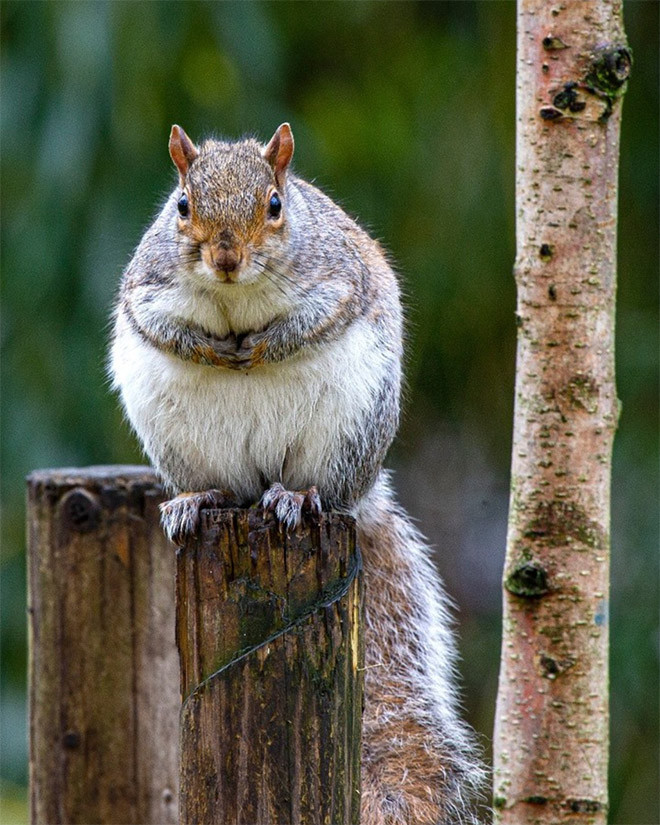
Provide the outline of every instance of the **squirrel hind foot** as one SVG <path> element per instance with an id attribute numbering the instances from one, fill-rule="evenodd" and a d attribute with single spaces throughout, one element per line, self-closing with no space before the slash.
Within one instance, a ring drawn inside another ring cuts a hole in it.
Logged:
<path id="1" fill-rule="evenodd" d="M 202 509 L 235 507 L 237 502 L 232 493 L 226 490 L 211 489 L 203 492 L 185 492 L 178 495 L 173 499 L 160 503 L 161 524 L 169 540 L 179 546 L 183 545 L 187 539 L 197 532 L 200 522 L 200 513 Z"/>
<path id="2" fill-rule="evenodd" d="M 311 486 L 308 490 L 296 491 L 287 491 L 281 483 L 276 482 L 264 492 L 260 504 L 263 509 L 264 513 L 271 512 L 280 523 L 289 531 L 293 530 L 300 524 L 303 512 L 318 516 L 322 511 L 321 500 L 316 486 Z"/>

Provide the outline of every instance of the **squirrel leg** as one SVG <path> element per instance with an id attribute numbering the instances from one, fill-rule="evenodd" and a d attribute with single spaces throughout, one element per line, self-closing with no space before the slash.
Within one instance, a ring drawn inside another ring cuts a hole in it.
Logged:
<path id="1" fill-rule="evenodd" d="M 298 491 L 287 491 L 281 483 L 276 482 L 263 494 L 260 505 L 265 512 L 272 512 L 280 523 L 284 525 L 287 530 L 292 530 L 300 523 L 303 511 L 317 515 L 321 513 L 321 503 L 317 488 L 312 485 L 308 490 Z"/>
<path id="2" fill-rule="evenodd" d="M 168 538 L 177 545 L 182 545 L 186 538 L 195 533 L 199 525 L 201 508 L 225 508 L 235 506 L 237 503 L 231 491 L 212 489 L 204 492 L 185 492 L 178 495 L 173 499 L 162 503 L 160 507 L 162 526 Z"/>

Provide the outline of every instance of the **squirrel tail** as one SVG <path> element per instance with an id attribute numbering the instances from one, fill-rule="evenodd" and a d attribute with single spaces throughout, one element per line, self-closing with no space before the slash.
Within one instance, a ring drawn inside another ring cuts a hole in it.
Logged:
<path id="1" fill-rule="evenodd" d="M 476 825 L 479 821 L 473 802 L 483 793 L 486 774 L 474 733 L 459 717 L 455 667 L 457 655 L 449 616 L 449 601 L 429 557 L 430 551 L 420 533 L 395 501 L 386 472 L 382 471 L 372 491 L 361 501 L 357 512 L 358 540 L 362 552 L 365 586 L 365 708 L 363 720 L 361 825 Z"/>

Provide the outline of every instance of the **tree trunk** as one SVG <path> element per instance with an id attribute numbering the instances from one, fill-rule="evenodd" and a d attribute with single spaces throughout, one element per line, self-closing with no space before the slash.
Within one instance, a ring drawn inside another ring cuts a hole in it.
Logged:
<path id="1" fill-rule="evenodd" d="M 353 519 L 325 514 L 290 534 L 256 510 L 203 510 L 200 534 L 179 551 L 177 565 L 177 632 L 181 669 L 181 825 L 278 825 L 324 823 L 347 825 L 359 822 L 360 743 L 363 657 L 360 624 L 360 580 Z"/>
<path id="2" fill-rule="evenodd" d="M 517 228 L 518 348 L 510 510 L 505 569 L 503 643 L 495 731 L 495 817 L 501 823 L 605 823 L 607 810 L 609 503 L 611 450 L 619 410 L 614 381 L 614 320 L 618 159 L 621 101 L 631 63 L 618 0 L 519 0 L 517 75 Z"/>
<path id="3" fill-rule="evenodd" d="M 177 823 L 179 672 L 174 633 L 174 551 L 160 529 L 158 504 L 164 497 L 153 473 L 148 467 L 95 467 L 70 470 L 46 470 L 33 473 L 28 480 L 28 530 L 30 666 L 30 754 L 31 822 L 52 825 L 164 825 Z"/>

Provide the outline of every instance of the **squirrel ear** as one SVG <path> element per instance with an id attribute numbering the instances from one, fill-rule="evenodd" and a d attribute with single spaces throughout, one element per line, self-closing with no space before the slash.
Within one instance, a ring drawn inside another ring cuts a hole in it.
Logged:
<path id="1" fill-rule="evenodd" d="M 294 141 L 290 126 L 287 122 L 280 125 L 263 152 L 263 156 L 273 168 L 275 174 L 276 180 L 280 181 L 289 165 L 294 152 Z"/>
<path id="2" fill-rule="evenodd" d="M 173 125 L 171 131 L 169 142 L 169 152 L 172 159 L 179 171 L 181 178 L 184 179 L 191 163 L 199 154 L 198 150 L 182 128 L 177 125 Z"/>

